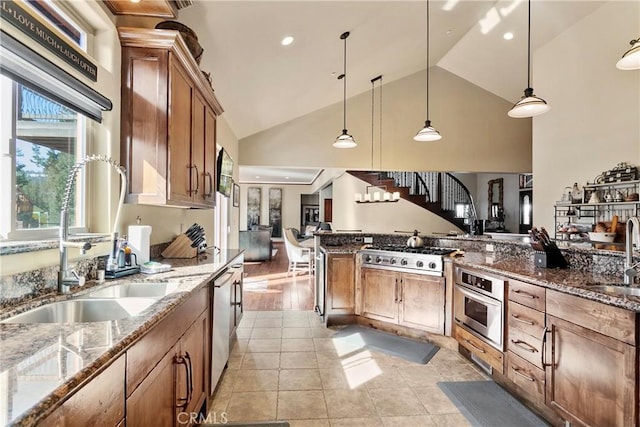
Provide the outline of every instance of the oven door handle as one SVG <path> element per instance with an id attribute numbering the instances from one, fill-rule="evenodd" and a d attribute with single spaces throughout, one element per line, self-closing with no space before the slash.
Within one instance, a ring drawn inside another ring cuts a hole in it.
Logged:
<path id="1" fill-rule="evenodd" d="M 499 307 L 502 305 L 500 301 L 494 299 L 469 290 L 458 284 L 456 284 L 455 287 L 460 293 L 470 298 L 475 300 L 492 306 Z"/>

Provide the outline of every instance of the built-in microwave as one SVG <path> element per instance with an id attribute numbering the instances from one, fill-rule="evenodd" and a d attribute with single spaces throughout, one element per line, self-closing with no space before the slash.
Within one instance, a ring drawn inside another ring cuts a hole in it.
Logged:
<path id="1" fill-rule="evenodd" d="M 479 272 L 458 267 L 456 271 L 456 279 L 454 289 L 454 318 L 457 324 L 497 349 L 503 351 L 503 341 L 504 297 L 505 281 Z"/>

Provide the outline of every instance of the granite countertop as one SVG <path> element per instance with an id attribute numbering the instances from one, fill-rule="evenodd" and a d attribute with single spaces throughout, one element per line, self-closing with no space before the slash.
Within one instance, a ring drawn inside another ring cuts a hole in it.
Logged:
<path id="1" fill-rule="evenodd" d="M 162 261 L 173 265 L 169 272 L 150 275 L 138 274 L 100 284 L 87 289 L 88 285 L 73 294 L 38 299 L 17 308 L 0 312 L 0 320 L 51 301 L 82 297 L 89 292 L 115 284 L 137 281 L 155 282 L 162 281 L 180 282 L 176 290 L 157 301 L 138 316 L 114 321 L 66 324 L 16 324 L 0 323 L 0 371 L 5 379 L 1 385 L 4 405 L 0 407 L 0 418 L 12 425 L 26 426 L 37 424 L 40 419 L 50 413 L 66 395 L 95 376 L 106 364 L 120 355 L 151 328 L 189 297 L 191 293 L 205 286 L 218 275 L 221 270 L 243 252 L 239 250 L 228 250 L 216 255 L 206 252 L 191 259 L 171 259 Z"/>
<path id="2" fill-rule="evenodd" d="M 618 293 L 594 290 L 592 286 L 605 285 L 619 285 L 623 282 L 622 275 L 618 276 L 607 274 L 597 274 L 580 269 L 539 268 L 535 266 L 532 260 L 518 258 L 498 259 L 481 252 L 466 252 L 463 257 L 453 258 L 453 263 L 457 265 L 477 268 L 489 272 L 534 284 L 566 293 L 575 295 L 633 311 L 640 312 L 640 296 L 623 295 Z"/>
<path id="3" fill-rule="evenodd" d="M 320 246 L 323 251 L 328 254 L 349 254 L 354 253 L 360 251 L 363 247 L 362 243 L 353 244 L 355 243 L 350 243 L 348 244 L 330 245 L 324 244 Z"/>

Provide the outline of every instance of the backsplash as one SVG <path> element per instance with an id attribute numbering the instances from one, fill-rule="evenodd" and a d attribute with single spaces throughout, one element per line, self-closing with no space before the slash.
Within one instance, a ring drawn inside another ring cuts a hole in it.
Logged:
<path id="1" fill-rule="evenodd" d="M 57 292 L 57 285 L 59 265 L 54 265 L 12 275 L 6 275 L 0 276 L 0 310 L 17 305 L 32 299 L 54 294 Z M 79 275 L 84 277 L 88 280 L 96 280 L 96 272 L 100 266 L 104 268 L 108 256 L 101 256 L 97 257 L 84 259 L 73 263 L 74 268 Z M 157 259 L 161 257 L 161 252 L 170 244 L 168 242 L 150 246 L 150 255 L 152 259 Z"/>

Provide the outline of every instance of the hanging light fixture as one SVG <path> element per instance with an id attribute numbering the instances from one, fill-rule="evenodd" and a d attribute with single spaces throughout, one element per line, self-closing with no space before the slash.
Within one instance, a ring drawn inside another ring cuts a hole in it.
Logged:
<path id="1" fill-rule="evenodd" d="M 530 63 L 531 57 L 530 49 L 531 41 L 531 0 L 528 0 L 528 25 L 527 56 L 527 87 L 524 91 L 524 95 L 508 112 L 508 116 L 515 118 L 525 118 L 540 115 L 549 111 L 550 107 L 545 100 L 534 95 L 530 82 L 530 77 L 531 67 Z"/>
<path id="2" fill-rule="evenodd" d="M 343 80 L 343 129 L 341 135 L 338 136 L 333 144 L 334 147 L 339 148 L 353 148 L 357 146 L 357 145 L 353 137 L 349 135 L 346 126 L 346 65 L 347 55 L 346 51 L 347 39 L 351 32 L 345 32 L 340 35 L 340 39 L 344 41 L 344 68 L 343 73 L 337 78 Z"/>
<path id="3" fill-rule="evenodd" d="M 429 14 L 429 0 L 427 0 L 426 4 L 427 12 L 427 23 L 426 27 L 427 33 L 427 37 L 426 41 L 427 47 L 426 51 L 427 53 L 426 84 L 427 101 L 426 104 L 426 114 L 427 118 L 425 122 L 424 128 L 419 131 L 414 137 L 415 141 L 427 142 L 440 140 L 442 137 L 440 133 L 436 129 L 432 127 L 431 122 L 429 119 L 429 21 L 430 23 Z"/>
<path id="4" fill-rule="evenodd" d="M 640 69 L 640 37 L 637 39 L 630 41 L 631 49 L 630 49 L 624 53 L 621 59 L 616 62 L 616 67 L 621 70 L 635 70 Z"/>

